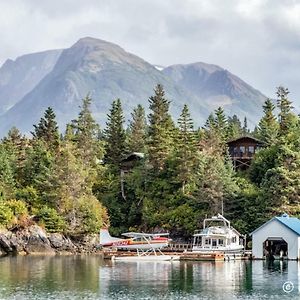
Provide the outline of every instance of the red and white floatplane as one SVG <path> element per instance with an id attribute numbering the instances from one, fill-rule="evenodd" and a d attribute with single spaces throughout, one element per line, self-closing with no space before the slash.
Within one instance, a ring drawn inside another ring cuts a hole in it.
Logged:
<path id="1" fill-rule="evenodd" d="M 123 238 L 125 239 L 112 237 L 109 233 L 108 228 L 100 229 L 100 244 L 103 247 L 108 247 L 123 250 L 136 250 L 137 255 L 133 256 L 113 256 L 112 259 L 120 261 L 170 261 L 179 260 L 180 257 L 177 255 L 166 255 L 162 253 L 161 249 L 167 247 L 170 241 L 168 233 L 156 233 L 152 234 L 148 233 L 129 232 L 121 234 L 127 238 Z"/>

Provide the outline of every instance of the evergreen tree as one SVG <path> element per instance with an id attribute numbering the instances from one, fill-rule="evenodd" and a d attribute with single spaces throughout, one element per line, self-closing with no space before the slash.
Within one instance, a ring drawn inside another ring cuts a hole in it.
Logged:
<path id="1" fill-rule="evenodd" d="M 77 146 L 79 158 L 80 156 L 87 165 L 91 166 L 96 164 L 100 149 L 99 150 L 100 145 L 98 140 L 99 132 L 99 126 L 94 119 L 91 113 L 90 107 L 92 100 L 88 94 L 82 101 L 81 109 L 79 113 L 78 118 L 72 121 L 72 128 L 69 126 L 67 126 L 66 139 L 73 139 Z"/>
<path id="2" fill-rule="evenodd" d="M 155 94 L 149 98 L 149 107 L 151 111 L 149 115 L 149 139 L 148 143 L 149 161 L 152 166 L 155 170 L 163 170 L 166 160 L 171 152 L 173 145 L 173 136 L 174 126 L 173 122 L 169 113 L 169 106 L 170 102 L 165 98 L 165 93 L 162 86 L 158 84 L 154 91 Z"/>
<path id="3" fill-rule="evenodd" d="M 227 142 L 228 136 L 228 124 L 227 119 L 224 112 L 223 108 L 219 107 L 216 111 L 215 109 L 215 119 L 214 117 L 215 122 L 214 122 L 217 133 L 220 137 L 222 142 L 225 143 Z"/>
<path id="4" fill-rule="evenodd" d="M 177 136 L 176 148 L 175 155 L 176 166 L 177 172 L 177 176 L 182 186 L 183 194 L 185 191 L 187 184 L 191 184 L 194 176 L 194 169 L 196 164 L 197 156 L 197 146 L 196 137 L 192 120 L 189 111 L 188 106 L 184 105 L 182 112 L 178 120 L 179 130 Z"/>
<path id="5" fill-rule="evenodd" d="M 241 123 L 237 115 L 233 115 L 232 117 L 228 117 L 228 134 L 227 132 L 228 139 L 232 139 L 240 137 L 242 134 L 242 130 Z"/>
<path id="6" fill-rule="evenodd" d="M 292 102 L 288 99 L 288 95 L 289 93 L 288 89 L 281 86 L 277 88 L 277 93 L 276 93 L 278 98 L 277 101 L 277 106 L 279 110 L 279 116 L 278 114 L 279 120 L 279 132 L 280 136 L 286 135 L 291 128 L 293 124 L 294 114 L 293 116 L 292 109 L 293 109 Z"/>
<path id="7" fill-rule="evenodd" d="M 120 99 L 116 99 L 118 100 L 113 101 L 112 106 L 108 115 L 107 114 L 108 120 L 104 132 L 106 144 L 106 148 L 105 161 L 109 164 L 111 164 L 114 170 L 118 172 L 120 168 L 120 164 L 126 153 L 126 138 L 125 131 L 123 127 L 124 120 L 122 107 Z"/>
<path id="8" fill-rule="evenodd" d="M 59 136 L 58 127 L 55 114 L 52 108 L 48 107 L 45 112 L 43 117 L 39 121 L 38 125 L 33 125 L 34 127 L 34 131 L 30 133 L 33 135 L 34 139 L 43 139 L 46 144 L 49 148 L 49 149 L 53 150 L 57 149 L 57 148 L 59 144 Z"/>
<path id="9" fill-rule="evenodd" d="M 0 144 L 0 199 L 8 199 L 13 197 L 14 195 L 16 184 L 14 176 L 14 171 L 13 164 L 14 158 L 13 154 L 8 152 L 6 147 L 2 144 L 1 146 Z"/>
<path id="10" fill-rule="evenodd" d="M 140 152 L 144 153 L 145 151 L 146 139 L 146 121 L 144 108 L 140 105 L 139 105 L 135 108 L 134 109 L 132 115 L 131 113 L 132 119 L 129 125 L 129 129 L 128 148 L 129 152 Z"/>
<path id="11" fill-rule="evenodd" d="M 271 99 L 267 99 L 264 104 L 263 107 L 264 116 L 262 118 L 259 122 L 257 129 L 257 135 L 260 140 L 266 144 L 264 145 L 273 145 L 276 143 L 278 134 L 278 123 L 274 114 L 275 105 L 272 103 Z"/>
<path id="12" fill-rule="evenodd" d="M 242 134 L 245 135 L 249 134 L 250 130 L 249 132 L 248 126 L 247 117 L 244 117 L 243 127 L 242 130 Z"/>

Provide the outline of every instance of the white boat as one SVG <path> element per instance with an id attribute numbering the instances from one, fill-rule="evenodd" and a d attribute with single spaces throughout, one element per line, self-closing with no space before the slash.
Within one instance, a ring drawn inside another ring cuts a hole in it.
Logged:
<path id="1" fill-rule="evenodd" d="M 244 249 L 243 242 L 243 236 L 235 229 L 231 226 L 229 221 L 224 217 L 220 214 L 211 218 L 205 219 L 203 223 L 203 229 L 195 232 L 193 240 L 193 244 L 192 251 L 195 252 L 203 253 L 224 252 L 225 255 L 231 253 L 233 254 L 242 253 Z"/>

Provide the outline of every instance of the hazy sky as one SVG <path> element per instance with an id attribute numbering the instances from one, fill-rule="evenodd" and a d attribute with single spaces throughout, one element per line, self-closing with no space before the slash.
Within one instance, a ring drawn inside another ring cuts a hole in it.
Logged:
<path id="1" fill-rule="evenodd" d="M 274 97 L 276 85 L 286 85 L 291 91 L 290 98 L 298 102 L 297 109 L 300 105 L 300 1 L 286 0 L 140 0 L 0 0 L 0 38 L 1 42 L 0 53 L 0 65 L 8 58 L 14 59 L 23 54 L 49 49 L 69 47 L 82 37 L 90 36 L 114 42 L 131 52 L 154 64 L 166 65 L 200 61 L 219 65 L 229 70 L 268 96 Z"/>

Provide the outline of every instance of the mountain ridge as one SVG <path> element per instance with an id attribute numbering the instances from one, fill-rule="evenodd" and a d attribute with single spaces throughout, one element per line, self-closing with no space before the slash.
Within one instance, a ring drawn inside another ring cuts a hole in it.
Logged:
<path id="1" fill-rule="evenodd" d="M 237 111 L 243 113 L 241 98 L 232 99 L 227 95 L 234 86 L 231 82 L 241 80 L 242 84 L 235 84 L 243 90 L 233 90 L 239 95 L 247 95 L 247 93 L 255 98 L 255 90 L 240 79 L 226 70 L 218 66 L 199 62 L 186 65 L 174 65 L 158 70 L 156 66 L 133 54 L 128 52 L 121 47 L 113 43 L 98 39 L 87 37 L 79 40 L 69 48 L 61 50 L 57 59 L 51 70 L 41 78 L 39 82 L 7 111 L 0 116 L 0 134 L 4 135 L 13 125 L 19 128 L 24 132 L 29 132 L 42 115 L 45 109 L 50 106 L 55 110 L 60 127 L 60 131 L 64 130 L 63 126 L 77 116 L 82 99 L 89 92 L 93 99 L 92 110 L 96 119 L 101 125 L 105 124 L 106 117 L 112 101 L 119 97 L 122 101 L 125 116 L 127 120 L 133 108 L 138 104 L 143 104 L 147 110 L 148 104 L 148 98 L 152 95 L 155 85 L 159 83 L 163 85 L 167 96 L 172 102 L 170 108 L 173 117 L 178 117 L 184 104 L 189 105 L 196 124 L 201 126 L 211 110 L 216 107 L 212 104 L 228 101 L 228 107 L 233 107 L 233 112 Z M 257 99 L 252 100 L 261 107 L 263 95 L 257 90 Z M 251 111 L 255 111 L 250 102 L 245 100 L 244 106 L 249 106 Z M 0 111 L 4 101 L 0 96 Z M 222 94 L 222 86 L 227 93 Z"/>

